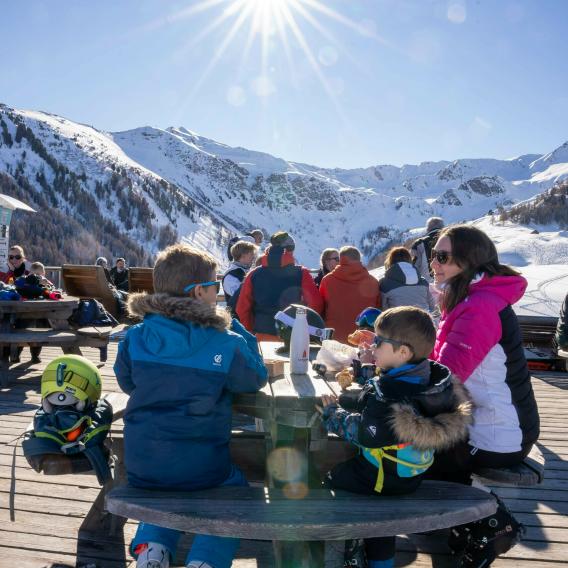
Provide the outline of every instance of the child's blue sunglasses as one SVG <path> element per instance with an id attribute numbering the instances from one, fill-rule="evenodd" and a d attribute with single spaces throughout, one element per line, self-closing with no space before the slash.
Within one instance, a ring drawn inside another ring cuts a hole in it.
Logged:
<path id="1" fill-rule="evenodd" d="M 186 286 L 183 291 L 187 293 L 189 292 L 197 286 L 207 287 L 210 286 L 216 286 L 216 293 L 218 294 L 220 290 L 220 281 L 210 281 L 206 282 L 196 283 Z"/>

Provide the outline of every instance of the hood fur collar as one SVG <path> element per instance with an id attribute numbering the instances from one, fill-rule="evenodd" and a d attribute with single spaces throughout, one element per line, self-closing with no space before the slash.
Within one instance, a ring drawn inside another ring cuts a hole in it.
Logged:
<path id="1" fill-rule="evenodd" d="M 468 428 L 473 423 L 471 398 L 467 390 L 458 379 L 452 376 L 452 382 L 454 397 L 454 408 L 447 412 L 438 414 L 433 417 L 421 416 L 410 403 L 398 403 L 392 404 L 391 426 L 398 439 L 405 443 L 410 443 L 418 450 L 433 449 L 439 451 L 448 449 L 455 445 L 468 439 L 469 435 Z"/>
<path id="2" fill-rule="evenodd" d="M 130 315 L 142 318 L 146 315 L 151 314 L 160 315 L 164 317 L 187 321 L 206 327 L 211 327 L 219 331 L 224 331 L 230 327 L 231 319 L 227 311 L 219 307 L 209 305 L 190 297 L 180 297 L 162 293 L 149 294 L 145 293 L 129 294 L 127 307 Z"/>

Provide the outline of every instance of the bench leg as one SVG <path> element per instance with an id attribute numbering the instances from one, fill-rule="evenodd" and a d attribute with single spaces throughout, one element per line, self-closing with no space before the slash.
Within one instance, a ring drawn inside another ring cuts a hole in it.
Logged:
<path id="1" fill-rule="evenodd" d="M 5 355 L 5 347 L 0 345 L 0 386 L 3 388 L 9 386 L 9 357 L 7 349 Z"/>
<path id="2" fill-rule="evenodd" d="M 108 358 L 108 347 L 106 346 L 98 348 L 100 349 L 100 362 L 106 362 Z"/>
<path id="3" fill-rule="evenodd" d="M 65 354 L 69 354 L 82 355 L 81 349 L 76 345 L 65 345 L 67 346 L 62 346 L 63 353 Z"/>

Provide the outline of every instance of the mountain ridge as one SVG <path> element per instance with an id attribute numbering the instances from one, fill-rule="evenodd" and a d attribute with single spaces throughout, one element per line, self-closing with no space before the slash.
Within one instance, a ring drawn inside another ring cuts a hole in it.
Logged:
<path id="1" fill-rule="evenodd" d="M 486 158 L 432 161 L 400 166 L 380 165 L 354 169 L 324 168 L 287 160 L 262 152 L 227 145 L 197 134 L 184 126 L 162 129 L 146 126 L 119 132 L 104 132 L 50 113 L 20 110 L 0 104 L 0 171 L 12 178 L 19 187 L 27 180 L 27 200 L 49 193 L 51 204 L 86 225 L 85 215 L 77 207 L 79 194 L 102 219 L 114 224 L 118 233 L 144 249 L 147 258 L 137 255 L 137 260 L 147 264 L 163 245 L 178 239 L 208 250 L 224 263 L 226 244 L 231 236 L 258 227 L 268 235 L 279 229 L 286 229 L 296 236 L 298 259 L 314 267 L 323 248 L 350 243 L 360 247 L 368 260 L 388 245 L 423 226 L 427 217 L 438 214 L 450 222 L 477 218 L 496 208 L 504 208 L 536 196 L 568 176 L 568 142 L 546 154 L 527 154 L 506 160 Z M 112 256 L 128 256 L 128 251 L 113 250 L 112 242 L 104 244 Z"/>

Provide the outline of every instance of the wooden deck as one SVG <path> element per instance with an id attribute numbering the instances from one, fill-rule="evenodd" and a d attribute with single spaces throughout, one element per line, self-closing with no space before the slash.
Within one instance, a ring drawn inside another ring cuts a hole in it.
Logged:
<path id="1" fill-rule="evenodd" d="M 78 539 L 78 529 L 96 496 L 99 488 L 94 475 L 48 477 L 35 473 L 26 463 L 20 445 L 13 443 L 29 423 L 39 403 L 39 380 L 44 363 L 61 354 L 59 348 L 45 347 L 42 353 L 43 364 L 29 366 L 29 350 L 24 350 L 21 364 L 11 367 L 12 378 L 10 387 L 0 391 L 0 568 L 9 567 L 28 568 L 88 566 L 92 568 L 115 568 L 127 566 L 133 561 L 128 553 L 128 544 L 137 526 L 129 521 L 125 526 L 123 536 L 111 538 L 107 535 Z M 539 488 L 503 488 L 497 490 L 528 529 L 525 541 L 492 565 L 496 567 L 509 567 L 541 568 L 568 563 L 568 393 L 568 374 L 541 373 L 533 379 L 542 421 L 540 446 L 547 459 L 545 481 Z M 398 545 L 397 566 L 436 567 L 453 566 L 442 539 L 429 536 L 400 537 Z M 274 564 L 270 542 L 243 541 L 234 564 L 235 568 L 273 568 Z M 85 348 L 84 353 L 96 364 L 101 365 L 104 392 L 119 391 L 112 369 L 116 353 L 116 343 L 110 343 L 107 364 L 99 364 L 99 350 Z M 182 542 L 177 565 L 181 565 L 189 542 L 189 537 Z"/>

